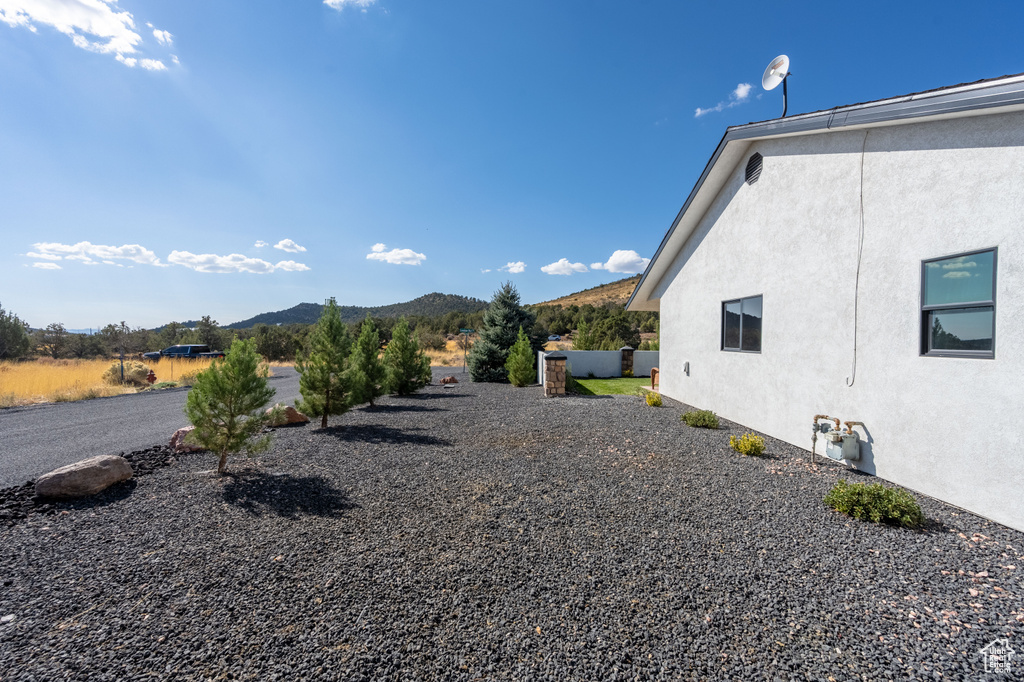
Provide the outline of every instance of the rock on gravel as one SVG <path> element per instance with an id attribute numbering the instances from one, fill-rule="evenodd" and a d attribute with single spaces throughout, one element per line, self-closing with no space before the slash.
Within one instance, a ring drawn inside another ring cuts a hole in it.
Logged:
<path id="1" fill-rule="evenodd" d="M 17 618 L 0 629 L 0 668 L 8 679 L 183 679 L 496 680 L 1011 679 L 986 673 L 980 650 L 996 638 L 1024 651 L 1024 535 L 926 498 L 920 499 L 929 523 L 917 531 L 857 522 L 827 509 L 820 499 L 840 476 L 856 476 L 836 466 L 810 466 L 798 450 L 769 438 L 766 458 L 747 458 L 731 452 L 727 438 L 744 430 L 726 422 L 720 430 L 691 429 L 679 421 L 680 404 L 652 410 L 635 396 L 542 399 L 542 389 L 475 384 L 459 374 L 460 383 L 447 390 L 435 385 L 405 398 L 390 397 L 331 419 L 328 429 L 281 429 L 269 453 L 231 463 L 232 476 L 196 476 L 209 462 L 197 455 L 139 478 L 129 495 L 107 490 L 90 503 L 61 504 L 56 515 L 33 515 L 0 533 L 0 612 Z"/>
<path id="2" fill-rule="evenodd" d="M 176 453 L 184 453 L 199 452 L 203 450 L 202 446 L 185 442 L 186 437 L 194 430 L 195 426 L 188 426 L 177 429 L 172 436 L 169 443 L 169 447 Z"/>
<path id="3" fill-rule="evenodd" d="M 131 466 L 124 458 L 114 455 L 102 455 L 90 458 L 56 469 L 41 476 L 35 482 L 34 490 L 36 495 L 43 498 L 58 499 L 72 499 L 91 496 L 115 484 L 130 478 L 133 474 Z"/>

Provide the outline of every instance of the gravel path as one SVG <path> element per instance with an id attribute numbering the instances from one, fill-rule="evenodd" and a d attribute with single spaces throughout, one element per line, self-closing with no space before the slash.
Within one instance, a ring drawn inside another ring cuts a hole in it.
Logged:
<path id="1" fill-rule="evenodd" d="M 229 478 L 212 477 L 213 455 L 190 455 L 86 503 L 60 504 L 53 515 L 35 514 L 0 533 L 0 617 L 14 616 L 0 627 L 0 680 L 90 679 L 405 680 L 1011 679 L 1013 675 L 986 675 L 979 650 L 997 637 L 1024 653 L 1024 535 L 926 498 L 927 529 L 911 531 L 853 521 L 825 508 L 820 499 L 842 472 L 838 467 L 805 465 L 801 451 L 769 439 L 769 458 L 744 458 L 727 448 L 735 424 L 710 433 L 680 423 L 681 405 L 650 409 L 633 396 L 545 400 L 537 388 L 471 384 L 459 374 L 455 388 L 430 387 L 414 397 L 386 397 L 376 409 L 358 409 L 332 420 L 330 429 L 279 429 L 272 450 L 256 459 L 232 459 Z"/>
<path id="2" fill-rule="evenodd" d="M 188 388 L 153 391 L 75 402 L 42 404 L 0 410 L 0 488 L 21 484 L 44 473 L 87 457 L 144 449 L 157 444 L 166 444 L 174 431 L 188 423 L 183 411 Z M 290 367 L 275 367 L 268 383 L 276 390 L 275 400 L 291 406 L 299 395 L 297 371 Z"/>

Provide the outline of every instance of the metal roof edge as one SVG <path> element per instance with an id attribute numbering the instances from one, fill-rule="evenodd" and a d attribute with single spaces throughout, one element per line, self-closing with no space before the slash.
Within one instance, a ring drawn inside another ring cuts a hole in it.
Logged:
<path id="1" fill-rule="evenodd" d="M 985 109 L 1024 105 L 1024 73 L 967 84 L 953 86 L 897 97 L 850 105 L 777 119 L 728 127 L 694 187 L 668 230 L 625 306 L 626 311 L 640 291 L 687 210 L 703 186 L 705 181 L 727 145 L 733 141 L 771 138 L 786 135 L 828 131 L 857 126 L 876 125 Z"/>

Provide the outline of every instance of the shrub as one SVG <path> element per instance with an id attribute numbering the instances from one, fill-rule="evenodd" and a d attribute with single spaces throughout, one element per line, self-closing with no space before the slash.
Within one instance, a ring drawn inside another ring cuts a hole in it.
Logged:
<path id="1" fill-rule="evenodd" d="M 192 389 L 187 395 L 185 413 L 195 428 L 191 436 L 203 447 L 219 455 L 218 475 L 225 472 L 228 455 L 242 451 L 253 454 L 269 447 L 269 437 L 255 438 L 268 420 L 262 409 L 276 392 L 267 385 L 265 365 L 263 369 L 253 340 L 235 340 L 232 344 L 225 358 L 214 362 L 207 370 L 200 372 Z"/>
<path id="2" fill-rule="evenodd" d="M 417 329 L 414 335 L 420 348 L 438 351 L 442 351 L 447 349 L 447 342 L 446 337 L 441 334 L 432 332 L 425 329 Z M 369 313 L 366 315 L 369 317 Z"/>
<path id="3" fill-rule="evenodd" d="M 824 498 L 824 502 L 832 508 L 854 518 L 878 523 L 882 522 L 898 526 L 915 527 L 923 523 L 924 517 L 919 505 L 913 496 L 904 490 L 886 487 L 881 484 L 847 483 L 845 479 L 840 479 Z"/>
<path id="4" fill-rule="evenodd" d="M 582 393 L 581 386 L 572 375 L 571 370 L 567 364 L 566 371 L 565 388 L 567 393 L 577 394 Z"/>
<path id="5" fill-rule="evenodd" d="M 202 370 L 198 369 L 191 369 L 187 370 L 184 370 L 180 372 L 176 380 L 179 386 L 190 386 L 194 385 L 198 376 Z"/>
<path id="6" fill-rule="evenodd" d="M 663 403 L 661 395 L 652 391 L 646 391 L 645 400 L 647 405 L 653 407 L 661 407 Z"/>
<path id="7" fill-rule="evenodd" d="M 699 428 L 719 429 L 719 419 L 715 413 L 709 410 L 697 410 L 685 413 L 681 416 L 681 420 L 685 422 L 688 426 Z"/>
<path id="8" fill-rule="evenodd" d="M 149 371 L 149 367 L 137 360 L 126 360 L 124 363 L 124 373 L 122 382 L 121 367 L 121 361 L 116 361 L 103 373 L 103 381 L 108 384 L 116 385 L 121 384 L 133 385 L 142 387 L 148 385 L 147 378 Z"/>
<path id="9" fill-rule="evenodd" d="M 534 368 L 534 355 L 528 336 L 520 326 L 517 340 L 510 350 L 505 366 L 510 381 L 514 386 L 521 387 L 533 384 L 536 378 L 536 372 Z"/>
<path id="10" fill-rule="evenodd" d="M 627 369 L 629 370 L 624 370 L 622 373 L 622 377 L 625 378 L 633 378 L 634 374 L 632 369 Z"/>
<path id="11" fill-rule="evenodd" d="M 753 433 L 745 433 L 739 439 L 734 436 L 730 436 L 730 446 L 735 450 L 746 456 L 760 456 L 764 454 L 765 450 L 765 442 L 763 438 Z"/>

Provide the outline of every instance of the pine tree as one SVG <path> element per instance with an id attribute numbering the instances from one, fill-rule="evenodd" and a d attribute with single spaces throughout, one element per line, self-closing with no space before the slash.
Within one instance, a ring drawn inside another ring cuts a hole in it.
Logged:
<path id="1" fill-rule="evenodd" d="M 477 382 L 503 382 L 508 380 L 508 375 L 505 365 L 510 350 L 517 340 L 519 328 L 533 330 L 535 316 L 521 306 L 519 293 L 512 284 L 507 282 L 495 293 L 488 309 L 484 314 L 480 338 L 473 346 L 467 360 L 472 381 Z"/>
<path id="2" fill-rule="evenodd" d="M 321 416 L 321 428 L 327 428 L 328 415 L 339 415 L 345 413 L 349 406 L 349 388 L 346 373 L 346 362 L 351 352 L 352 340 L 347 327 L 341 320 L 340 310 L 332 297 L 325 306 L 308 339 L 308 352 L 299 354 L 295 366 L 300 375 L 300 391 L 302 399 L 296 401 L 296 408 L 309 416 Z"/>
<path id="3" fill-rule="evenodd" d="M 591 332 L 585 320 L 580 319 L 576 333 L 573 338 L 572 346 L 573 350 L 597 350 L 598 342 L 594 333 Z"/>
<path id="4" fill-rule="evenodd" d="M 430 358 L 420 350 L 415 340 L 410 337 L 408 322 L 403 316 L 393 328 L 392 338 L 385 351 L 383 363 L 385 367 L 386 375 L 385 387 L 388 392 L 400 395 L 408 395 L 429 384 L 431 380 Z"/>
<path id="5" fill-rule="evenodd" d="M 379 357 L 380 341 L 379 334 L 375 325 L 368 313 L 361 327 L 360 333 L 349 358 L 348 377 L 352 405 L 367 402 L 373 407 L 375 399 L 384 393 L 385 368 Z"/>
<path id="6" fill-rule="evenodd" d="M 511 349 L 505 366 L 510 381 L 514 386 L 521 387 L 534 383 L 536 376 L 534 365 L 534 352 L 531 346 L 529 338 L 520 326 L 517 340 Z"/>
<path id="7" fill-rule="evenodd" d="M 186 399 L 185 413 L 195 428 L 191 435 L 200 445 L 219 455 L 218 474 L 225 474 L 228 455 L 244 451 L 252 455 L 269 447 L 269 437 L 255 438 L 268 419 L 262 410 L 276 392 L 267 385 L 267 371 L 251 340 L 235 340 L 223 360 L 217 360 L 206 370 L 199 373 Z"/>

